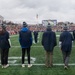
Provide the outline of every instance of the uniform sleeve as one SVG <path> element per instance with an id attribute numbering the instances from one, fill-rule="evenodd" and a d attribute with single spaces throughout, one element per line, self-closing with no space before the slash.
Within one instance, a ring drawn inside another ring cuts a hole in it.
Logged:
<path id="1" fill-rule="evenodd" d="M 71 40 L 74 41 L 74 39 L 71 33 Z"/>
<path id="2" fill-rule="evenodd" d="M 30 41 L 32 46 L 32 40 L 33 42 L 32 36 L 32 32 L 30 30 Z"/>
<path id="3" fill-rule="evenodd" d="M 8 39 L 10 45 L 11 47 L 11 41 L 12 40 Z"/>
<path id="4" fill-rule="evenodd" d="M 59 41 L 59 47 L 61 47 L 62 43 L 62 38 L 63 40 L 62 34 L 60 34 Z"/>
<path id="5" fill-rule="evenodd" d="M 54 46 L 56 46 L 57 45 L 56 34 L 54 32 Z"/>
<path id="6" fill-rule="evenodd" d="M 42 41 L 41 42 L 43 46 L 44 44 L 44 37 L 45 33 L 43 33 L 42 37 Z"/>
<path id="7" fill-rule="evenodd" d="M 19 31 L 19 41 L 21 45 L 21 33 Z"/>
<path id="8" fill-rule="evenodd" d="M 6 36 L 7 39 L 9 39 L 9 34 L 10 33 L 6 32 L 7 35 Z"/>
<path id="9" fill-rule="evenodd" d="M 10 45 L 11 47 L 11 42 L 8 31 L 7 34 L 7 38 Z"/>
<path id="10" fill-rule="evenodd" d="M 63 36 L 62 38 L 62 34 L 60 34 L 59 41 L 62 42 Z"/>

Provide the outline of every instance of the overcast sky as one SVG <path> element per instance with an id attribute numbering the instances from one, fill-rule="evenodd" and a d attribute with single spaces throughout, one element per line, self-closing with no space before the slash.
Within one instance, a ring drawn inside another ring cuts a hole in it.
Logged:
<path id="1" fill-rule="evenodd" d="M 38 22 L 41 23 L 43 19 L 44 20 L 51 19 L 56 19 L 58 21 L 65 21 L 63 22 L 67 21 L 74 22 L 75 24 L 75 0 L 0 0 L 0 16 L 1 14 L 4 18 L 4 20 L 6 20 L 16 22 L 23 23 L 21 22 L 25 21 L 30 24 L 30 23 L 32 24 L 37 23 L 36 14 L 38 14 Z"/>

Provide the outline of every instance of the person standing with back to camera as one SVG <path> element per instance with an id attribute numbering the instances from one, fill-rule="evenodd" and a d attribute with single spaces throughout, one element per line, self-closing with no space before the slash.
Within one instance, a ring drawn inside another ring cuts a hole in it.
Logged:
<path id="1" fill-rule="evenodd" d="M 33 65 L 31 64 L 30 63 L 30 53 L 32 42 L 32 36 L 31 32 L 28 28 L 27 26 L 28 26 L 26 22 L 23 22 L 23 28 L 20 30 L 19 35 L 19 40 L 22 50 L 22 67 L 25 67 L 24 60 L 26 51 L 27 51 L 28 63 L 28 68 L 29 68 Z"/>
<path id="2" fill-rule="evenodd" d="M 64 65 L 64 69 L 68 69 L 69 65 L 68 65 L 71 52 L 72 48 L 72 44 L 73 38 L 72 34 L 68 31 L 68 27 L 65 25 L 63 29 L 64 31 L 60 34 L 59 43 L 59 47 L 60 47 L 62 52 Z"/>
<path id="3" fill-rule="evenodd" d="M 43 33 L 42 40 L 42 44 L 46 52 L 46 65 L 45 63 L 46 67 L 52 67 L 53 65 L 53 50 L 56 45 L 57 45 L 55 32 L 53 32 L 51 28 L 50 23 L 48 23 L 47 30 Z"/>
<path id="4" fill-rule="evenodd" d="M 38 41 L 38 31 L 36 27 L 33 33 L 34 35 L 34 43 L 36 44 Z"/>
<path id="5" fill-rule="evenodd" d="M 1 62 L 2 68 L 7 68 L 9 66 L 8 61 L 8 57 L 9 49 L 11 45 L 10 39 L 9 38 L 9 34 L 6 30 L 6 28 L 4 24 L 3 23 L 0 27 L 0 43 L 1 55 Z"/>

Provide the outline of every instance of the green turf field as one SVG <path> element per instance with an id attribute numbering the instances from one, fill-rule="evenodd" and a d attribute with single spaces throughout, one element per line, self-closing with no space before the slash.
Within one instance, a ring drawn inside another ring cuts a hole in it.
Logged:
<path id="1" fill-rule="evenodd" d="M 46 68 L 44 64 L 45 64 L 45 51 L 41 44 L 41 41 L 42 33 L 39 33 L 39 43 L 35 44 L 32 45 L 31 50 L 31 63 L 34 65 L 30 68 L 28 68 L 27 65 L 27 58 L 25 62 L 26 63 L 26 67 L 24 68 L 21 67 L 21 50 L 18 40 L 18 35 L 16 36 L 17 35 L 9 37 L 11 38 L 12 47 L 10 48 L 9 55 L 9 62 L 10 66 L 8 68 L 4 69 L 3 70 L 0 65 L 0 75 L 75 75 L 75 42 L 73 42 L 73 46 L 71 56 L 70 61 L 69 65 L 70 63 L 70 68 L 68 70 L 64 70 L 63 66 L 62 55 L 60 48 L 58 47 L 58 43 L 59 37 L 57 37 L 57 46 L 54 48 L 53 61 L 54 66 L 51 68 Z M 61 33 L 56 33 L 59 34 Z"/>

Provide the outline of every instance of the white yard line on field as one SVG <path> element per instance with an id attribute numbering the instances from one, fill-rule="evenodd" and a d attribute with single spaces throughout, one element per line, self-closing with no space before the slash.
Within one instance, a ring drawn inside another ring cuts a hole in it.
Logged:
<path id="1" fill-rule="evenodd" d="M 59 66 L 63 66 L 64 64 L 59 63 L 57 64 L 58 63 L 52 65 Z M 23 64 L 8 64 L 12 66 L 18 66 Z M 39 66 L 46 65 L 44 64 L 33 64 L 31 65 Z M 71 64 L 68 65 L 70 66 L 75 66 L 75 63 L 71 63 Z M 29 65 L 27 64 L 26 64 L 24 65 Z M 1 64 L 0 63 L 0 65 L 1 65 Z"/>

